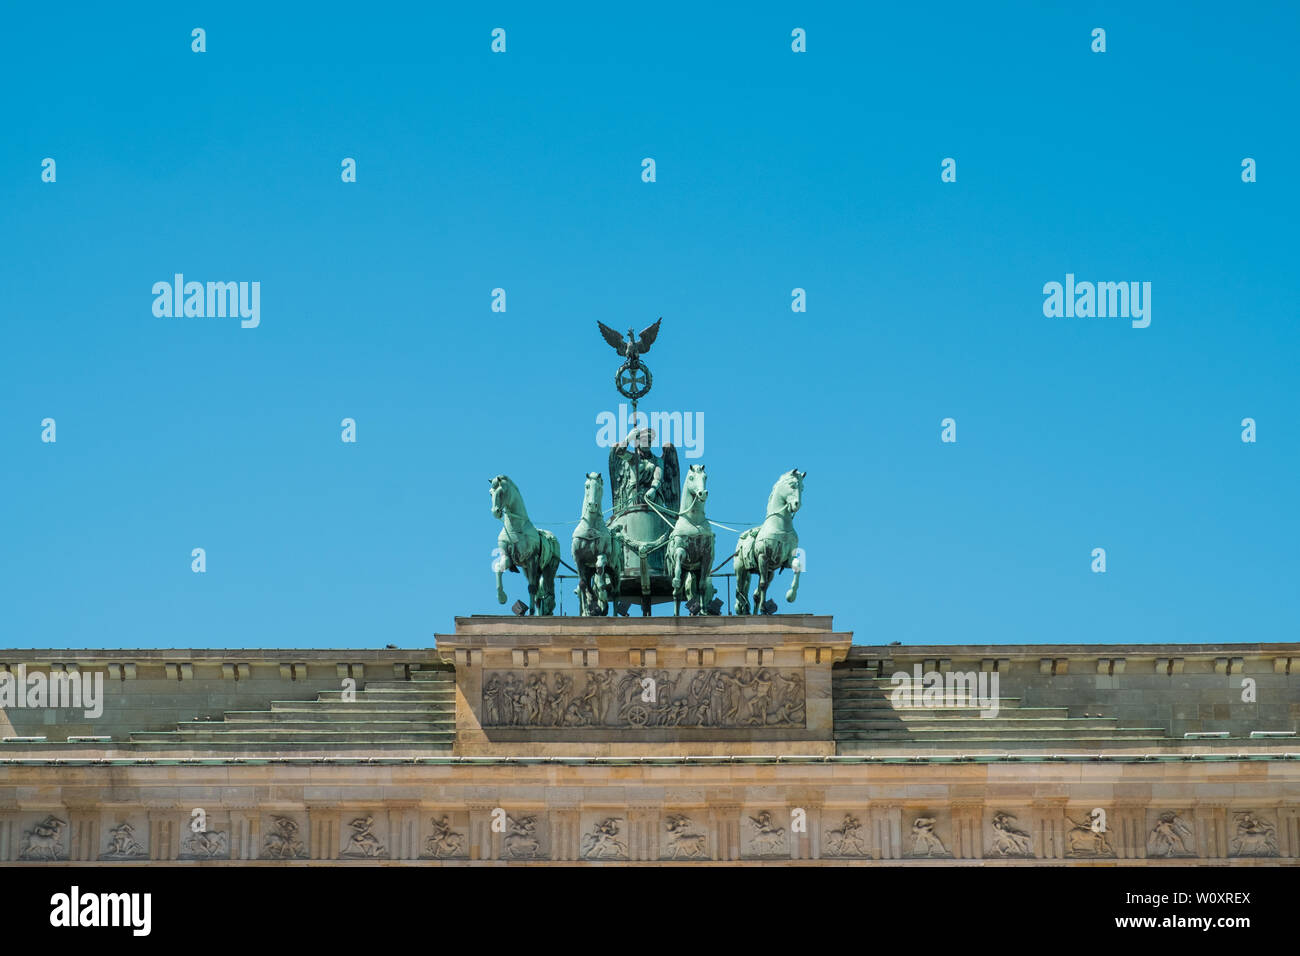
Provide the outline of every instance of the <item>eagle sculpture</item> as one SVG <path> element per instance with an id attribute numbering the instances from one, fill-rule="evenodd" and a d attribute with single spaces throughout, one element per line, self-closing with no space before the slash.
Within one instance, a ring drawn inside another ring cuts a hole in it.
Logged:
<path id="1" fill-rule="evenodd" d="M 634 368 L 639 364 L 639 356 L 649 351 L 655 340 L 663 317 L 641 331 L 640 336 L 634 335 L 634 329 L 629 329 L 625 340 L 620 333 L 598 321 L 600 331 L 604 338 L 620 355 L 626 357 L 628 366 Z"/>

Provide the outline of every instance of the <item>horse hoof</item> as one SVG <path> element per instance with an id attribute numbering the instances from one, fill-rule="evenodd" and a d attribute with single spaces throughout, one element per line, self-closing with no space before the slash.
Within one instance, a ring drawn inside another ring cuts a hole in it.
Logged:
<path id="1" fill-rule="evenodd" d="M 786 594 L 786 601 L 789 603 L 794 603 L 796 596 L 796 592 L 792 590 L 788 590 Z"/>
<path id="2" fill-rule="evenodd" d="M 498 604 L 505 604 L 507 601 L 507 595 L 503 590 L 499 590 L 497 594 Z"/>

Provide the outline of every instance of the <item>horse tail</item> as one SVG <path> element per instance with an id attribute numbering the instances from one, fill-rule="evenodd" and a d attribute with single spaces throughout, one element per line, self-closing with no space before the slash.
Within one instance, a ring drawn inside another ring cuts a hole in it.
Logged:
<path id="1" fill-rule="evenodd" d="M 558 568 L 560 553 L 558 541 L 555 535 L 548 530 L 540 529 L 539 534 L 541 545 L 541 551 L 539 565 L 544 573 L 550 575 L 555 573 Z"/>
<path id="2" fill-rule="evenodd" d="M 743 532 L 738 539 L 735 557 L 735 566 L 739 568 L 744 567 L 753 569 L 757 567 L 755 560 L 755 546 L 760 529 L 756 527 Z"/>

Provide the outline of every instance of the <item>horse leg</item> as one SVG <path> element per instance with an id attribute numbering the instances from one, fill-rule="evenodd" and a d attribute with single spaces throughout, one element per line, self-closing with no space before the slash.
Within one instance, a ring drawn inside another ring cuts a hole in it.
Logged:
<path id="1" fill-rule="evenodd" d="M 696 588 L 695 586 L 696 572 L 693 568 L 685 571 L 683 586 L 684 594 L 688 607 L 688 613 L 697 613 L 689 611 L 689 606 L 696 596 Z"/>
<path id="2" fill-rule="evenodd" d="M 673 575 L 672 579 L 674 600 L 674 616 L 679 616 L 683 584 L 682 579 L 683 567 L 686 557 L 685 549 L 679 545 L 674 546 L 670 545 L 672 551 Z"/>
<path id="3" fill-rule="evenodd" d="M 537 594 L 539 586 L 539 572 L 536 560 L 527 561 L 523 569 L 528 583 L 529 605 L 527 615 L 531 616 L 537 614 Z"/>
<path id="4" fill-rule="evenodd" d="M 541 568 L 539 574 L 540 578 L 539 585 L 539 594 L 541 602 L 541 613 L 544 617 L 553 615 L 556 603 L 554 588 L 554 578 L 557 566 L 554 562 Z"/>
<path id="5" fill-rule="evenodd" d="M 608 567 L 605 553 L 600 553 L 596 559 L 594 575 L 597 583 L 596 584 L 595 602 L 603 608 L 608 605 L 608 588 L 607 581 Z"/>
<path id="6" fill-rule="evenodd" d="M 701 561 L 700 576 L 701 614 L 709 614 L 708 606 L 713 602 L 715 591 L 711 579 L 711 570 L 715 554 L 711 543 Z"/>
<path id="7" fill-rule="evenodd" d="M 739 564 L 735 568 L 735 585 L 736 591 L 734 609 L 735 615 L 745 615 L 750 613 L 750 609 L 747 594 L 751 573 L 749 567 Z"/>
<path id="8" fill-rule="evenodd" d="M 766 554 L 756 550 L 757 576 L 758 582 L 753 595 L 754 613 L 758 614 L 765 613 L 764 606 L 772 572 L 768 564 Z"/>
<path id="9" fill-rule="evenodd" d="M 498 538 L 498 549 L 500 553 L 494 565 L 497 588 L 497 598 L 499 604 L 505 604 L 508 598 L 504 588 L 502 579 L 505 568 L 509 563 L 508 557 L 510 544 L 503 532 Z"/>
<path id="10" fill-rule="evenodd" d="M 578 563 L 579 577 L 579 615 L 584 616 L 590 616 L 596 613 L 594 603 L 595 583 L 593 579 L 593 570 L 590 564 Z"/>
<path id="11" fill-rule="evenodd" d="M 793 578 L 792 583 L 786 594 L 786 599 L 788 603 L 793 603 L 796 599 L 798 588 L 799 580 L 801 572 L 797 570 L 793 572 Z"/>

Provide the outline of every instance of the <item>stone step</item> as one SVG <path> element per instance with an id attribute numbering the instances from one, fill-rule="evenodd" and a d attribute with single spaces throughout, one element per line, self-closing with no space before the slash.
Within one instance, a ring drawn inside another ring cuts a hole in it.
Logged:
<path id="1" fill-rule="evenodd" d="M 947 716 L 977 715 L 986 708 L 978 706 L 944 707 L 894 707 L 886 705 L 866 706 L 840 703 L 833 706 L 833 714 L 837 717 L 842 715 L 846 717 L 859 716 L 870 718 L 885 718 L 895 715 L 924 715 L 928 714 Z M 1063 719 L 1069 717 L 1069 709 L 1065 707 L 1023 708 L 998 704 L 999 717 L 1003 714 L 1030 719 Z"/>
<path id="2" fill-rule="evenodd" d="M 408 691 L 378 690 L 357 690 L 353 695 L 356 701 L 409 701 L 435 703 L 454 701 L 455 697 L 454 691 L 431 691 L 420 688 Z M 342 690 L 336 691 L 321 691 L 317 699 L 321 702 L 345 702 Z M 280 701 L 280 703 L 304 703 L 301 701 Z"/>
<path id="3" fill-rule="evenodd" d="M 1097 739 L 1101 740 L 1136 739 L 1167 739 L 1162 728 L 1115 728 L 1100 734 L 1096 728 L 1081 728 L 1077 734 L 1071 734 L 1059 729 L 1016 729 L 1000 734 L 989 728 L 982 732 L 975 729 L 961 729 L 943 730 L 929 728 L 913 731 L 896 729 L 875 731 L 865 730 L 835 730 L 835 740 L 885 740 L 926 741 L 958 740 L 965 741 L 977 740 L 994 741 L 1063 739 Z"/>
<path id="4" fill-rule="evenodd" d="M 454 678 L 450 680 L 439 679 L 435 680 L 424 679 L 416 680 L 364 680 L 360 686 L 366 690 L 393 690 L 415 692 L 426 692 L 432 690 L 454 689 L 455 683 Z"/>
<path id="5" fill-rule="evenodd" d="M 1111 718 L 1073 718 L 1059 719 L 1037 718 L 922 717 L 909 715 L 899 719 L 835 719 L 835 729 L 905 729 L 909 732 L 930 728 L 941 730 L 985 727 L 995 731 L 1022 729 L 1054 729 L 1069 730 L 1082 729 L 1107 730 L 1116 727 L 1115 719 Z"/>
<path id="6" fill-rule="evenodd" d="M 454 700 L 438 701 L 380 701 L 366 699 L 353 702 L 333 701 L 272 702 L 270 713 L 338 714 L 359 713 L 429 713 L 434 714 L 455 712 Z M 228 720 L 232 714 L 257 713 L 268 713 L 268 711 L 226 711 Z"/>
<path id="7" fill-rule="evenodd" d="M 455 731 L 347 731 L 274 729 L 270 730 L 218 730 L 203 728 L 193 731 L 182 729 L 175 732 L 136 732 L 131 734 L 131 741 L 142 743 L 172 743 L 178 746 L 188 746 L 198 743 L 210 743 L 236 741 L 271 744 L 284 743 L 331 742 L 352 744 L 363 743 L 449 743 L 454 741 Z"/>
<path id="8" fill-rule="evenodd" d="M 158 753 L 179 751 L 199 757 L 210 757 L 216 754 L 232 753 L 243 756 L 255 755 L 272 759 L 281 756 L 297 756 L 309 752 L 324 751 L 344 756 L 372 757 L 377 752 L 410 753 L 414 751 L 421 755 L 450 755 L 453 751 L 453 742 L 445 742 L 412 744 L 403 742 L 367 741 L 363 748 L 353 743 L 325 740 L 310 740 L 272 741 L 239 739 L 201 742 L 197 743 L 188 739 L 132 741 L 130 746 L 135 750 Z"/>
<path id="9" fill-rule="evenodd" d="M 972 736 L 937 740 L 920 740 L 910 737 L 868 737 L 861 739 L 837 740 L 837 751 L 842 756 L 864 755 L 886 749 L 941 751 L 952 750 L 966 752 L 987 749 L 1001 751 L 1032 748 L 1036 752 L 1060 748 L 1076 751 L 1106 750 L 1122 743 L 1125 747 L 1138 746 L 1167 745 L 1176 742 L 1170 738 L 1162 736 L 1114 738 L 1110 737 L 1048 738 L 1020 739 L 1009 737 L 976 737 Z"/>
<path id="10" fill-rule="evenodd" d="M 184 722 L 177 725 L 178 730 L 185 732 L 241 732 L 251 730 L 323 730 L 333 732 L 361 732 L 373 730 L 377 732 L 408 731 L 454 731 L 456 721 L 452 718 L 433 720 L 422 718 L 410 720 L 394 719 L 321 720 L 299 719 L 273 720 L 249 718 L 237 721 L 206 721 Z"/>
<path id="11" fill-rule="evenodd" d="M 840 688 L 833 688 L 834 699 L 838 701 L 859 701 L 867 703 L 892 703 L 894 695 L 887 693 L 863 692 L 854 691 L 847 692 Z M 1014 697 L 1005 697 L 999 696 L 996 700 L 1009 702 L 1013 704 L 1023 699 Z M 963 697 L 950 697 L 947 699 L 970 699 Z"/>

